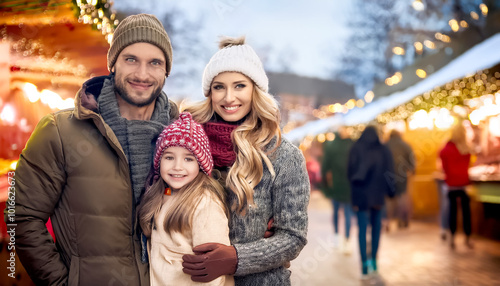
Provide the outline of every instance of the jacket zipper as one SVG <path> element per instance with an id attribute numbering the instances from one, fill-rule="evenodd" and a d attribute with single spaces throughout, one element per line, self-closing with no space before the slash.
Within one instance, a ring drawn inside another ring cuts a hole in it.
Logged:
<path id="1" fill-rule="evenodd" d="M 137 259 L 135 249 L 134 235 L 135 225 L 135 197 L 133 192 L 128 163 L 128 161 L 125 155 L 122 151 L 119 146 L 112 142 L 108 136 L 104 136 L 106 139 L 117 153 L 121 162 L 121 166 L 126 165 L 124 167 L 128 185 L 130 186 L 131 192 L 132 203 L 131 226 L 130 235 L 131 239 L 132 249 L 132 256 L 137 273 L 138 281 L 140 286 L 142 283 L 141 274 L 137 263 Z M 103 123 L 103 119 L 94 112 L 91 116 L 96 126 Z M 104 126 L 101 127 L 105 128 Z"/>

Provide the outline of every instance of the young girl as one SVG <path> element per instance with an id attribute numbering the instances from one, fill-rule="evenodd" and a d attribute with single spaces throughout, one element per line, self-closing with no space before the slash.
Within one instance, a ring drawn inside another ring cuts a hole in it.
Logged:
<path id="1" fill-rule="evenodd" d="M 229 245 L 229 232 L 224 190 L 219 183 L 210 177 L 213 166 L 212 156 L 210 152 L 208 139 L 202 127 L 193 120 L 190 113 L 183 112 L 176 121 L 164 129 L 157 140 L 152 170 L 148 180 L 144 196 L 138 208 L 139 221 L 145 236 L 148 238 L 148 250 L 150 261 L 150 273 L 151 285 L 198 285 L 203 284 L 191 281 L 191 277 L 182 271 L 182 255 L 187 254 L 193 254 L 192 250 L 193 246 L 208 242 L 216 241 L 222 244 Z M 208 284 L 202 285 L 234 285 L 233 276 L 222 276 Z"/>

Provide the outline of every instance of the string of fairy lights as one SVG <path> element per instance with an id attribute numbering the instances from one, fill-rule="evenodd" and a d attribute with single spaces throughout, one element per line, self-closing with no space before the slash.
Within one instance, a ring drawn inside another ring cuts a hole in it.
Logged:
<path id="1" fill-rule="evenodd" d="M 6 27 L 5 27 L 0 30 L 0 37 L 5 41 L 9 40 L 10 42 L 11 50 L 13 54 L 21 55 L 21 57 L 17 58 L 14 65 L 10 65 L 10 71 L 18 74 L 25 72 L 35 72 L 48 77 L 52 77 L 52 82 L 55 83 L 65 80 L 67 82 L 68 77 L 72 77 L 78 80 L 84 80 L 88 74 L 88 71 L 85 66 L 81 64 L 75 66 L 74 62 L 63 56 L 63 54 L 59 51 L 52 53 L 48 53 L 48 50 L 41 41 L 34 39 L 21 38 L 16 40 L 14 39 L 9 39 Z M 34 56 L 37 60 L 32 60 Z"/>
<path id="2" fill-rule="evenodd" d="M 480 125 L 489 118 L 497 118 L 495 125 L 489 124 L 489 131 L 496 136 L 500 136 L 500 65 L 491 69 L 482 70 L 473 75 L 455 80 L 418 96 L 412 100 L 393 109 L 378 115 L 375 121 L 382 126 L 389 126 L 394 127 L 398 125 L 411 129 L 425 128 L 430 129 L 447 129 L 459 119 L 468 119 L 472 125 Z M 314 136 L 308 135 L 302 141 L 299 147 L 303 150 L 307 149 L 316 141 L 320 143 L 335 140 L 334 132 L 328 132 Z M 346 126 L 347 130 L 353 139 L 358 139 L 368 124 L 360 124 L 353 126 Z"/>
<path id="3" fill-rule="evenodd" d="M 365 95 L 363 99 L 350 99 L 343 104 L 337 103 L 327 105 L 323 105 L 316 109 L 306 106 L 300 104 L 296 104 L 286 103 L 282 106 L 287 110 L 299 111 L 304 114 L 312 114 L 315 118 L 322 119 L 337 113 L 341 113 L 345 114 L 350 110 L 356 108 L 361 108 L 365 106 L 365 104 L 372 102 L 374 95 L 373 91 L 368 91 Z M 288 121 L 283 128 L 283 132 L 286 134 L 298 126 L 298 122 L 294 121 Z"/>
<path id="4" fill-rule="evenodd" d="M 94 29 L 100 30 L 105 37 L 109 44 L 111 43 L 115 27 L 119 24 L 119 20 L 116 18 L 116 14 L 110 10 L 114 2 L 105 0 L 72 0 L 73 4 L 77 7 L 75 9 L 78 19 L 78 21 L 87 24 L 91 24 Z"/>
<path id="5" fill-rule="evenodd" d="M 386 124 L 393 121 L 406 120 L 415 112 L 419 110 L 424 110 L 428 112 L 435 108 L 445 108 L 452 111 L 455 106 L 468 106 L 474 102 L 469 100 L 485 95 L 494 94 L 499 91 L 500 85 L 500 72 L 491 72 L 487 70 L 476 72 L 475 75 L 455 80 L 441 87 L 438 87 L 415 98 L 411 101 L 396 108 L 381 114 L 377 116 L 377 121 L 382 124 Z"/>

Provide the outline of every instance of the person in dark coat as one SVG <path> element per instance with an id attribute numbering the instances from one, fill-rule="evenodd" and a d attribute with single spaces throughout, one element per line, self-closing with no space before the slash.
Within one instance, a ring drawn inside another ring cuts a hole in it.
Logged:
<path id="1" fill-rule="evenodd" d="M 395 198 L 391 200 L 395 201 L 395 216 L 398 221 L 398 227 L 408 227 L 410 215 L 410 200 L 407 191 L 407 179 L 410 174 L 414 174 L 415 170 L 415 160 L 413 150 L 402 138 L 400 133 L 396 130 L 391 130 L 390 137 L 386 144 L 393 156 L 395 172 L 393 179 L 395 190 Z"/>
<path id="2" fill-rule="evenodd" d="M 349 152 L 353 144 L 345 128 L 341 128 L 336 135 L 334 140 L 325 142 L 323 146 L 324 152 L 321 169 L 322 186 L 321 190 L 327 198 L 331 199 L 333 208 L 333 222 L 335 234 L 334 239 L 335 246 L 337 246 L 339 241 L 338 220 L 339 209 L 344 209 L 345 229 L 345 240 L 343 240 L 342 251 L 346 254 L 350 254 L 350 247 L 349 242 L 352 210 L 351 203 L 351 194 L 349 181 L 347 175 L 347 169 Z"/>
<path id="3" fill-rule="evenodd" d="M 394 172 L 393 159 L 390 151 L 386 146 L 381 143 L 376 130 L 375 126 L 369 126 L 364 131 L 358 141 L 354 143 L 349 154 L 348 169 L 348 176 L 351 187 L 351 197 L 353 209 L 356 213 L 358 219 L 359 233 L 359 243 L 362 266 L 362 279 L 366 279 L 368 274 L 369 270 L 377 271 L 377 265 L 376 260 L 381 228 L 382 212 L 386 195 L 393 198 L 395 194 L 394 186 L 392 179 Z M 368 259 L 366 247 L 366 232 L 368 224 L 370 222 L 372 231 L 371 240 L 371 259 Z"/>

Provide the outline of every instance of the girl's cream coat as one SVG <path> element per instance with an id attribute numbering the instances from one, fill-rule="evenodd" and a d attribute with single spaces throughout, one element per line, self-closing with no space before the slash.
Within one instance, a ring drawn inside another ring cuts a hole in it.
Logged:
<path id="1" fill-rule="evenodd" d="M 192 281 L 190 275 L 186 274 L 182 271 L 182 256 L 185 254 L 193 254 L 192 247 L 209 242 L 230 245 L 228 221 L 223 208 L 213 195 L 206 191 L 197 206 L 192 221 L 192 228 L 184 234 L 177 232 L 167 233 L 164 229 L 165 214 L 176 198 L 177 193 L 173 191 L 171 196 L 164 196 L 162 206 L 158 216 L 155 217 L 154 226 L 148 246 L 148 250 L 150 257 L 150 272 L 151 286 L 168 285 L 202 285 L 206 286 L 213 285 L 222 285 L 227 286 L 234 285 L 234 280 L 233 276 L 222 276 L 208 283 L 201 283 Z"/>

